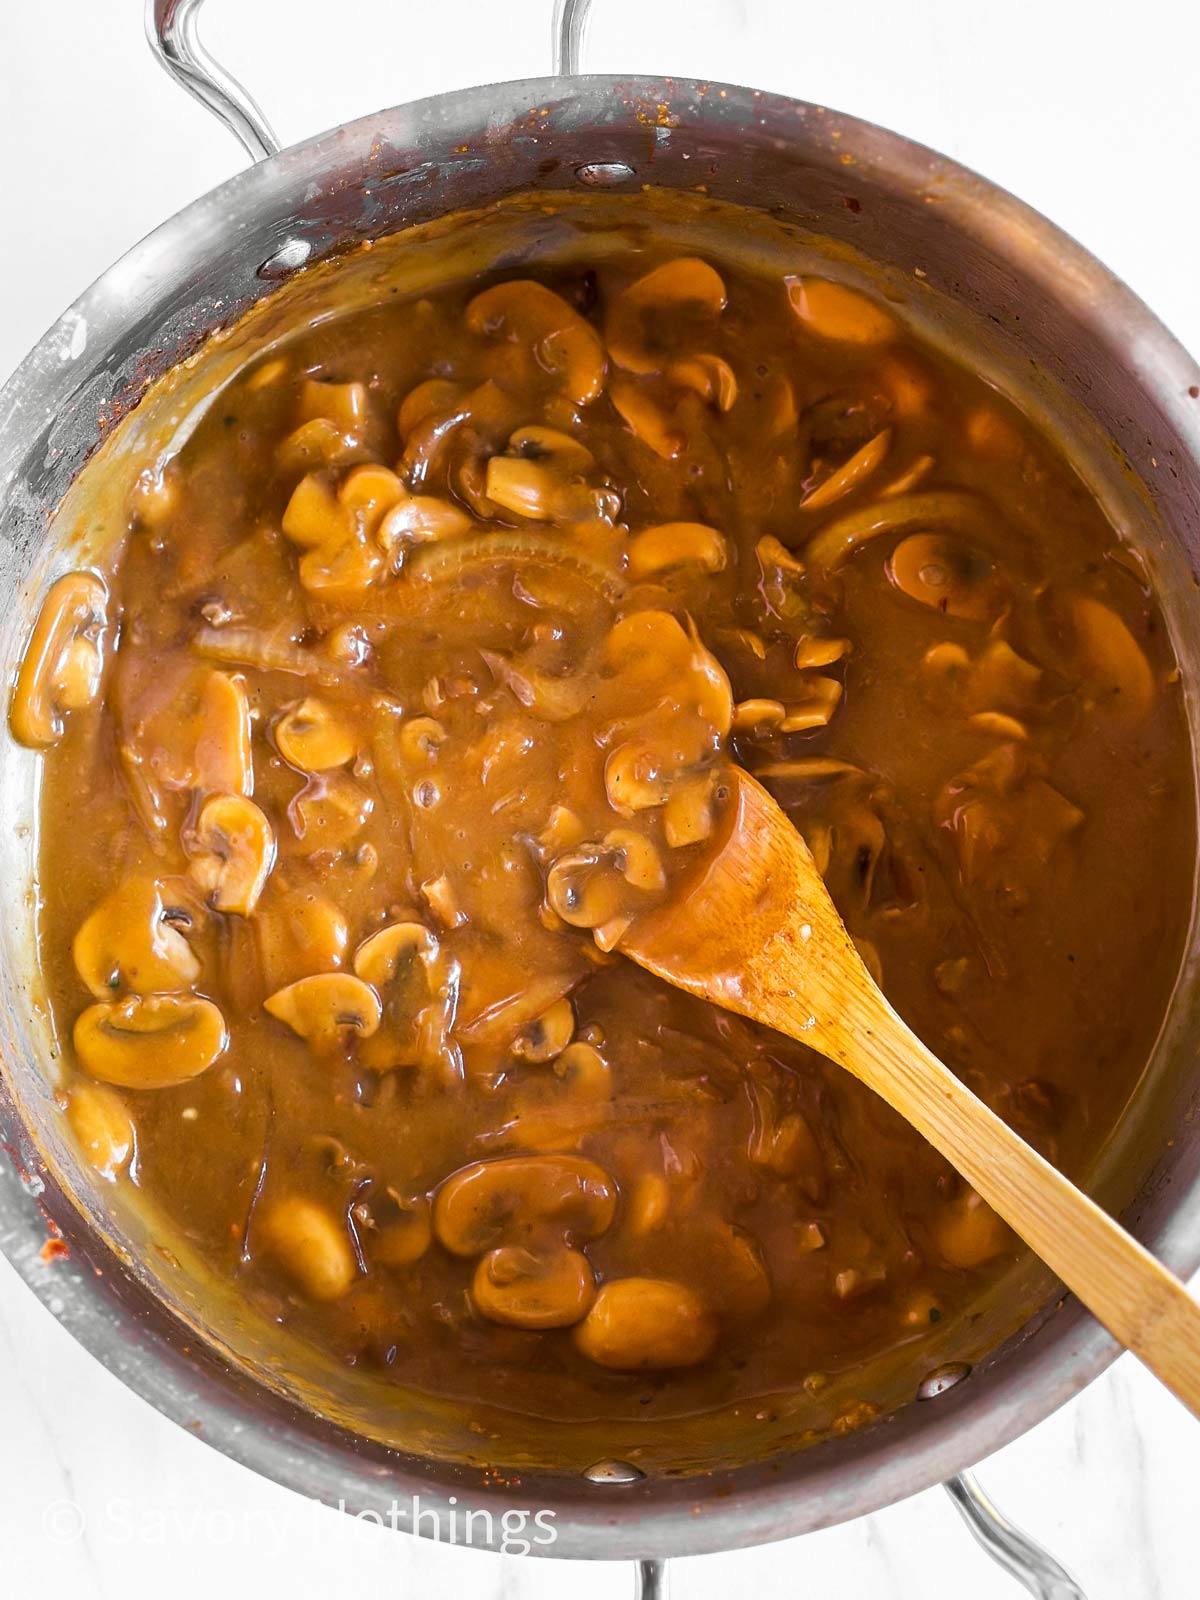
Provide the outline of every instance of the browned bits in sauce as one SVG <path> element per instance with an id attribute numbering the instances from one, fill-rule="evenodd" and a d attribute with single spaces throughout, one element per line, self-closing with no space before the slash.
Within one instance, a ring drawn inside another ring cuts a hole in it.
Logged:
<path id="1" fill-rule="evenodd" d="M 821 273 L 778 278 L 631 246 L 598 261 L 584 299 L 577 268 L 465 284 L 324 321 L 239 374 L 165 470 L 147 467 L 130 493 L 130 528 L 100 572 L 68 575 L 51 588 L 11 705 L 16 735 L 44 751 L 41 952 L 60 1034 L 75 1046 L 63 1103 L 85 1156 L 107 1180 L 136 1183 L 250 1304 L 375 1381 L 572 1423 L 598 1415 L 641 1422 L 734 1407 L 749 1428 L 764 1395 L 804 1426 L 846 1428 L 893 1403 L 885 1375 L 965 1351 L 974 1306 L 1018 1254 L 1015 1239 L 927 1146 L 851 1077 L 793 1044 L 658 984 L 618 955 L 622 932 L 703 858 L 736 759 L 768 783 L 806 839 L 862 954 L 908 1022 L 1039 1149 L 1079 1174 L 1118 1117 L 1154 1037 L 1179 955 L 1192 850 L 1188 747 L 1163 621 L 1096 506 L 1052 448 L 997 394 L 906 334 L 901 312 Z"/>

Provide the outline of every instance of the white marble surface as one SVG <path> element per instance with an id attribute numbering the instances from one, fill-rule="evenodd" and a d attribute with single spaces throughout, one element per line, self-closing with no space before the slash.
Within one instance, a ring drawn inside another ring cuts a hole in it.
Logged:
<path id="1" fill-rule="evenodd" d="M 1048 212 L 1121 273 L 1193 349 L 1199 348 L 1200 14 L 1193 0 L 1016 0 L 984 10 L 953 0 L 841 0 L 834 6 L 778 0 L 600 0 L 589 59 L 598 70 L 668 71 L 749 82 L 846 108 L 909 132 L 973 165 Z M 159 1417 L 79 1349 L 0 1261 L 0 1593 L 96 1600 L 208 1600 L 212 1593 L 354 1594 L 361 1600 L 407 1595 L 551 1596 L 569 1583 L 577 1600 L 628 1593 L 628 1575 L 605 1563 L 577 1568 L 431 1545 L 354 1522 L 258 1479 Z M 4 375 L 72 297 L 144 231 L 239 166 L 235 145 L 153 67 L 141 38 L 140 0 L 11 1 L 0 9 L 0 373 Z M 1057 1552 L 1095 1600 L 1188 1600 L 1197 1593 L 1198 1428 L 1128 1356 L 1073 1404 L 981 1467 L 980 1478 L 1008 1513 Z M 377 0 L 210 0 L 207 38 L 252 85 L 286 139 L 413 95 L 546 70 L 548 0 L 388 6 Z M 1018 1589 L 977 1550 L 939 1490 L 855 1524 L 782 1545 L 677 1564 L 674 1593 L 681 1600 L 752 1590 L 762 1599 L 809 1594 L 840 1600 L 1011 1600 Z M 285 12 L 292 32 L 273 38 Z"/>

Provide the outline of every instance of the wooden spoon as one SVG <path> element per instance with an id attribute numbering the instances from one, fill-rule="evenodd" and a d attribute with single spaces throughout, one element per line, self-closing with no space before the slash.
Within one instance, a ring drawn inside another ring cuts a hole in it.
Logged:
<path id="1" fill-rule="evenodd" d="M 1200 1308 L 1177 1279 L 1103 1211 L 1020 1138 L 924 1046 L 882 996 L 847 933 L 802 838 L 762 786 L 740 770 L 715 846 L 665 905 L 635 920 L 619 944 L 626 955 L 675 986 L 775 1029 L 815 1049 L 854 1074 L 899 1112 L 944 1156 L 1121 1342 L 1145 1363 L 1195 1415 L 1200 1416 Z"/>

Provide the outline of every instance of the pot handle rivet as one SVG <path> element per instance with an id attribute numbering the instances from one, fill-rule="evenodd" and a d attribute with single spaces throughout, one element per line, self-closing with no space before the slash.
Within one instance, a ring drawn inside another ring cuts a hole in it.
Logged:
<path id="1" fill-rule="evenodd" d="M 309 241 L 296 237 L 288 237 L 256 270 L 256 274 L 260 279 L 271 281 L 285 278 L 305 264 L 311 253 L 312 247 Z"/>
<path id="2" fill-rule="evenodd" d="M 583 1471 L 582 1476 L 590 1482 L 600 1485 L 630 1484 L 642 1480 L 645 1476 L 643 1471 L 631 1463 L 614 1459 L 605 1459 L 594 1464 Z"/>
<path id="3" fill-rule="evenodd" d="M 950 1362 L 934 1369 L 926 1375 L 917 1387 L 916 1398 L 920 1401 L 926 1401 L 938 1398 L 969 1376 L 971 1369 L 970 1365 L 964 1362 Z"/>

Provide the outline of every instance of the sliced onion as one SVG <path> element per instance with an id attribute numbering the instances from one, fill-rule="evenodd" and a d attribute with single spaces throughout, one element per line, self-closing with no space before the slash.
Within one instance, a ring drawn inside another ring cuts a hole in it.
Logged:
<path id="1" fill-rule="evenodd" d="M 249 627 L 220 627 L 204 626 L 197 631 L 192 642 L 197 652 L 203 656 L 230 664 L 267 671 L 277 671 L 325 682 L 336 682 L 340 679 L 336 667 L 322 661 L 310 651 L 298 645 L 282 630 L 267 631 Z"/>
<path id="2" fill-rule="evenodd" d="M 801 502 L 801 509 L 813 511 L 827 508 L 861 485 L 865 479 L 880 467 L 890 448 L 893 432 L 892 427 L 885 427 L 807 494 Z"/>
<path id="3" fill-rule="evenodd" d="M 915 529 L 947 528 L 969 535 L 985 536 L 995 528 L 995 520 L 983 501 L 968 491 L 947 489 L 900 495 L 879 500 L 827 523 L 809 541 L 804 550 L 804 559 L 812 567 L 833 570 L 865 543 L 882 535 L 906 533 Z"/>
<path id="4" fill-rule="evenodd" d="M 498 563 L 519 565 L 527 563 L 571 570 L 584 579 L 610 602 L 623 597 L 626 587 L 621 577 L 566 541 L 521 530 L 501 530 L 421 547 L 411 558 L 407 568 L 411 582 L 440 583 L 456 579 L 467 569 Z"/>

